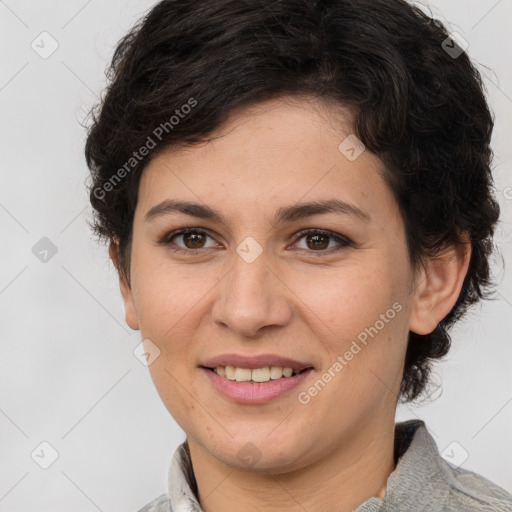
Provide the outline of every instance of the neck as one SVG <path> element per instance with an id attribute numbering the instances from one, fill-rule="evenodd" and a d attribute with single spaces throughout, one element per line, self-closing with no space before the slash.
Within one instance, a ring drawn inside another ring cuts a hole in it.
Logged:
<path id="1" fill-rule="evenodd" d="M 356 436 L 336 447 L 324 456 L 295 470 L 283 473 L 270 470 L 251 471 L 239 469 L 225 464 L 214 457 L 200 445 L 189 440 L 190 452 L 197 484 L 199 501 L 204 512 L 220 512 L 242 509 L 249 512 L 278 510 L 288 512 L 318 512 L 328 510 L 335 510 L 339 512 L 351 512 L 372 496 L 383 497 L 388 477 L 395 470 L 394 451 L 394 417 L 392 422 L 375 426 L 369 425 L 367 429 L 358 431 Z"/>

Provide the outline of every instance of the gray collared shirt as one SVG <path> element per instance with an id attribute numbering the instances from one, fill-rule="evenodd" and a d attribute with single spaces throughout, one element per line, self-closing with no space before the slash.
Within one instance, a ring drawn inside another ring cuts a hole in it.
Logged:
<path id="1" fill-rule="evenodd" d="M 422 420 L 410 420 L 395 424 L 395 459 L 398 465 L 388 478 L 384 498 L 371 497 L 358 507 L 353 512 L 498 512 L 512 512 L 512 495 L 500 487 L 479 475 L 451 464 L 440 455 L 437 445 Z M 177 448 L 172 459 L 168 475 L 168 493 L 161 496 L 144 507 L 138 512 L 203 512 L 197 498 L 197 487 L 191 463 L 188 445 L 186 441 Z"/>

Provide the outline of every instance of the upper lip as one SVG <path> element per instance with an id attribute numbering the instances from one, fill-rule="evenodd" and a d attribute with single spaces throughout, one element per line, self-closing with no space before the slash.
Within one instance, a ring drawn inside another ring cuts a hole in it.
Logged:
<path id="1" fill-rule="evenodd" d="M 205 361 L 200 365 L 209 368 L 213 368 L 221 366 L 232 366 L 251 369 L 260 368 L 266 366 L 288 367 L 297 372 L 307 368 L 313 368 L 312 364 L 294 360 L 290 358 L 272 354 L 262 354 L 249 356 L 240 354 L 220 354 Z"/>

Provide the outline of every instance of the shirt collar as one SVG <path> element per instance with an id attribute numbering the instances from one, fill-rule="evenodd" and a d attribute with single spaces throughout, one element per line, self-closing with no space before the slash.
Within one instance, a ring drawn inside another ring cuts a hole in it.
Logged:
<path id="1" fill-rule="evenodd" d="M 395 433 L 394 452 L 396 467 L 387 479 L 386 492 L 383 498 L 371 497 L 358 507 L 354 512 L 376 512 L 380 510 L 410 510 L 419 509 L 421 505 L 427 505 L 432 494 L 429 490 L 435 487 L 439 493 L 439 482 L 451 478 L 451 474 L 443 467 L 436 442 L 428 431 L 424 421 L 416 419 L 402 422 L 395 424 Z M 202 512 L 197 496 L 197 486 L 192 467 L 188 442 L 186 441 L 178 447 L 173 456 L 168 474 L 168 493 L 172 512 Z"/>
<path id="2" fill-rule="evenodd" d="M 173 455 L 169 469 L 168 476 L 168 493 L 172 512 L 203 512 L 197 498 L 197 485 L 193 471 L 188 443 L 187 440 L 179 446 Z"/>
<path id="3" fill-rule="evenodd" d="M 357 508 L 353 512 L 367 512 L 409 510 L 428 510 L 433 496 L 441 503 L 449 491 L 449 486 L 445 483 L 453 483 L 453 476 L 447 469 L 438 449 L 437 444 L 422 420 L 417 419 L 401 422 L 395 424 L 395 470 L 389 475 L 386 485 L 386 491 L 383 498 L 371 497 Z"/>

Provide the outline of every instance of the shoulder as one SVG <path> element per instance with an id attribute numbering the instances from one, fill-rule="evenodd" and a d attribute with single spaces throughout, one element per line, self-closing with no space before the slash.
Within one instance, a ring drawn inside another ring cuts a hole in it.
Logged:
<path id="1" fill-rule="evenodd" d="M 377 509 L 381 512 L 388 511 L 403 512 L 412 510 L 434 512 L 512 512 L 512 494 L 479 474 L 456 465 L 442 457 L 435 441 L 422 420 L 416 419 L 396 424 L 395 439 L 395 458 L 398 462 L 395 471 L 389 476 L 382 509 Z"/>
<path id="2" fill-rule="evenodd" d="M 448 496 L 446 502 L 455 510 L 462 510 L 484 512 L 512 512 L 512 495 L 504 489 L 482 476 L 469 470 L 457 467 L 447 461 L 443 460 L 443 465 L 448 477 L 446 480 L 449 486 Z M 446 510 L 452 510 L 451 507 Z"/>
<path id="3" fill-rule="evenodd" d="M 170 500 L 168 494 L 163 494 L 157 498 L 149 503 L 137 512 L 172 512 Z"/>

